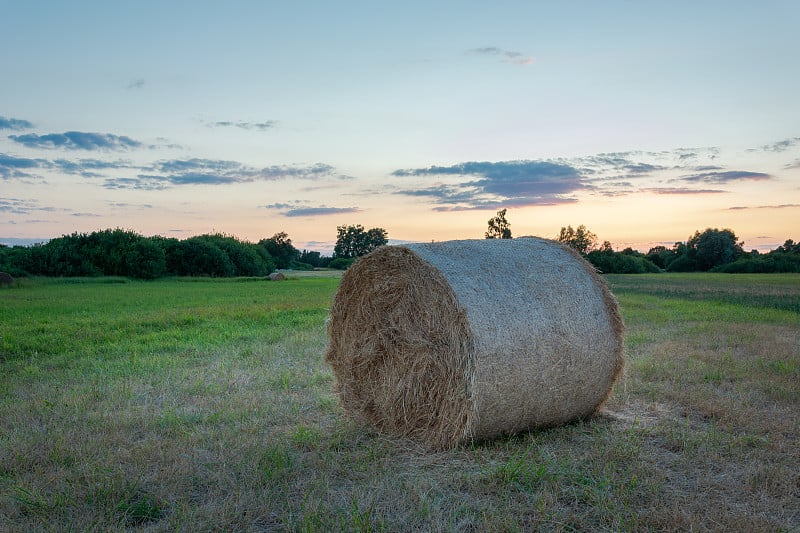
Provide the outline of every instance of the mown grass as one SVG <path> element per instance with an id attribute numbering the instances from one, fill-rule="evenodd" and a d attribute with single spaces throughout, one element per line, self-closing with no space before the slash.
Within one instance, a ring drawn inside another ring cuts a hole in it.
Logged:
<path id="1" fill-rule="evenodd" d="M 82 283 L 34 280 L 0 292 L 0 531 L 202 530 L 285 531 L 649 531 L 677 530 L 796 531 L 800 528 L 800 321 L 800 276 L 691 275 L 608 276 L 627 323 L 628 368 L 604 413 L 588 421 L 467 446 L 454 451 L 430 453 L 411 442 L 384 437 L 349 421 L 338 406 L 329 369 L 322 362 L 326 339 L 324 322 L 338 279 L 303 278 L 283 282 L 86 280 Z"/>

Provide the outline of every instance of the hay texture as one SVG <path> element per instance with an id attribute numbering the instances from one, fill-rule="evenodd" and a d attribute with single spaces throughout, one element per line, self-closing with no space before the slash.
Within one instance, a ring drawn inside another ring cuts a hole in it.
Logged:
<path id="1" fill-rule="evenodd" d="M 360 259 L 345 273 L 332 305 L 328 326 L 329 344 L 325 359 L 332 367 L 340 400 L 347 412 L 389 434 L 413 438 L 434 449 L 451 448 L 467 442 L 535 428 L 556 425 L 593 414 L 607 398 L 624 365 L 623 324 L 615 299 L 591 265 L 569 248 L 555 242 L 537 238 L 471 240 L 383 247 Z"/>

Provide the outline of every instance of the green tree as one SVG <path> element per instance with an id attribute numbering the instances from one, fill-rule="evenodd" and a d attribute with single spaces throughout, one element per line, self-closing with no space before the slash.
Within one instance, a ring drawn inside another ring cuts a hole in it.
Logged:
<path id="1" fill-rule="evenodd" d="M 266 249 L 275 262 L 277 268 L 285 269 L 290 268 L 293 261 L 297 261 L 300 256 L 300 252 L 293 246 L 292 241 L 286 232 L 280 232 L 267 239 L 262 239 L 258 244 Z"/>
<path id="2" fill-rule="evenodd" d="M 334 258 L 355 258 L 366 254 L 388 243 L 388 236 L 386 231 L 382 228 L 373 228 L 367 231 L 360 225 L 340 226 L 337 227 L 337 240 L 334 249 Z"/>
<path id="3" fill-rule="evenodd" d="M 587 229 L 585 225 L 580 225 L 576 230 L 570 226 L 562 227 L 557 238 L 558 241 L 569 246 L 581 254 L 586 255 L 595 248 L 597 241 L 597 236 Z"/>
<path id="4" fill-rule="evenodd" d="M 258 245 L 251 243 L 242 241 L 235 237 L 223 234 L 208 234 L 199 236 L 193 238 L 206 241 L 220 248 L 227 256 L 234 268 L 232 276 L 262 276 L 266 275 L 273 269 L 273 265 L 265 260 Z"/>
<path id="5" fill-rule="evenodd" d="M 226 253 L 214 243 L 202 237 L 193 237 L 182 241 L 177 241 L 167 249 L 167 265 L 170 273 L 181 276 L 195 276 L 228 277 L 235 275 L 235 267 Z"/>
<path id="6" fill-rule="evenodd" d="M 667 247 L 662 245 L 660 245 L 650 248 L 646 255 L 646 258 L 658 266 L 659 268 L 664 269 L 666 268 L 668 262 L 668 258 L 672 257 L 672 252 Z"/>
<path id="7" fill-rule="evenodd" d="M 791 239 L 787 239 L 783 245 L 778 247 L 778 248 L 772 252 L 785 253 L 789 253 L 800 254 L 800 243 L 796 243 Z"/>
<path id="8" fill-rule="evenodd" d="M 615 252 L 612 248 L 610 242 L 605 241 L 600 248 L 591 251 L 587 254 L 587 258 L 601 273 L 626 273 L 631 274 L 640 273 L 659 272 L 658 267 L 649 260 L 642 254 L 630 248 L 627 248 L 621 252 Z"/>
<path id="9" fill-rule="evenodd" d="M 699 270 L 705 271 L 734 261 L 743 254 L 743 242 L 739 242 L 734 232 L 729 229 L 708 228 L 702 232 L 697 231 L 686 243 L 690 251 L 689 256 L 693 258 Z"/>
<path id="10" fill-rule="evenodd" d="M 308 264 L 315 268 L 323 266 L 323 260 L 320 252 L 316 251 L 303 250 L 300 255 L 299 261 L 302 263 Z"/>
<path id="11" fill-rule="evenodd" d="M 511 239 L 512 235 L 510 225 L 506 218 L 507 209 L 502 209 L 497 212 L 496 216 L 489 219 L 488 224 L 488 228 L 485 234 L 485 239 Z"/>
<path id="12" fill-rule="evenodd" d="M 122 269 L 123 275 L 135 278 L 144 279 L 155 279 L 164 275 L 167 269 L 166 264 L 166 254 L 164 248 L 156 241 L 146 238 L 142 238 L 134 243 L 126 250 Z"/>

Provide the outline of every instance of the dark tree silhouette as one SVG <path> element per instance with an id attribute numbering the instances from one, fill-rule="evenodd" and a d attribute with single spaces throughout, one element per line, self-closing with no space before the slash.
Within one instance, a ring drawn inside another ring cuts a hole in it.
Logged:
<path id="1" fill-rule="evenodd" d="M 512 235 L 509 222 L 507 221 L 506 216 L 507 209 L 502 209 L 493 217 L 488 220 L 488 228 L 485 234 L 485 239 L 511 239 Z"/>
<path id="2" fill-rule="evenodd" d="M 558 241 L 571 247 L 582 255 L 586 255 L 595 248 L 597 241 L 597 236 L 587 229 L 585 225 L 580 225 L 576 230 L 570 226 L 562 227 L 557 238 Z"/>
<path id="3" fill-rule="evenodd" d="M 337 239 L 334 251 L 334 257 L 347 259 L 361 256 L 366 254 L 381 246 L 386 245 L 388 241 L 386 229 L 380 228 L 372 228 L 366 232 L 361 224 L 353 226 L 337 226 Z"/>

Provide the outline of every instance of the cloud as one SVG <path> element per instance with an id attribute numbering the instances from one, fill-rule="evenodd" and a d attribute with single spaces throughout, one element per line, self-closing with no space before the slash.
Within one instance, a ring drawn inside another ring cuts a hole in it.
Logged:
<path id="1" fill-rule="evenodd" d="M 646 188 L 640 189 L 640 192 L 644 192 L 662 195 L 683 195 L 706 194 L 713 194 L 724 193 L 728 192 L 724 190 L 708 189 L 696 189 L 673 187 L 655 187 L 653 188 Z"/>
<path id="2" fill-rule="evenodd" d="M 60 171 L 66 174 L 79 175 L 88 178 L 104 177 L 99 171 L 138 168 L 129 161 L 122 160 L 112 161 L 105 161 L 97 159 L 81 159 L 74 161 L 63 159 L 57 159 L 52 161 L 52 165 Z"/>
<path id="3" fill-rule="evenodd" d="M 582 172 L 586 174 L 594 174 L 617 180 L 622 179 L 631 179 L 645 177 L 669 168 L 659 164 L 644 162 L 632 158 L 640 156 L 656 157 L 660 154 L 647 154 L 636 152 L 624 152 L 622 153 L 606 153 L 577 159 L 576 163 L 580 164 Z"/>
<path id="4" fill-rule="evenodd" d="M 0 212 L 26 215 L 35 212 L 66 212 L 71 211 L 68 209 L 52 207 L 48 206 L 41 207 L 36 200 L 13 198 L 6 198 L 0 197 Z"/>
<path id="5" fill-rule="evenodd" d="M 196 158 L 185 160 L 178 159 L 170 160 L 164 160 L 156 162 L 153 166 L 154 170 L 161 172 L 177 174 L 189 172 L 208 171 L 219 173 L 229 172 L 235 170 L 241 169 L 242 165 L 238 162 L 226 160 L 213 160 Z"/>
<path id="6" fill-rule="evenodd" d="M 315 180 L 325 177 L 333 177 L 335 168 L 329 165 L 321 163 L 318 163 L 311 166 L 302 167 L 281 165 L 277 165 L 263 168 L 256 172 L 258 179 L 270 180 L 293 179 Z M 345 176 L 334 176 L 339 179 L 349 179 Z"/>
<path id="7" fill-rule="evenodd" d="M 719 172 L 708 172 L 680 178 L 683 181 L 695 183 L 701 182 L 706 183 L 727 183 L 735 181 L 761 181 L 773 179 L 771 175 L 759 172 L 741 171 L 721 171 Z"/>
<path id="8" fill-rule="evenodd" d="M 673 149 L 670 153 L 681 161 L 697 158 L 703 156 L 709 159 L 713 160 L 719 157 L 721 149 L 718 147 L 711 146 L 713 147 L 689 147 L 691 148 L 684 147 Z"/>
<path id="9" fill-rule="evenodd" d="M 0 130 L 4 129 L 17 130 L 21 130 L 33 128 L 33 124 L 27 120 L 11 118 L 0 116 Z"/>
<path id="10" fill-rule="evenodd" d="M 529 65 L 534 63 L 534 59 L 533 57 L 519 52 L 506 50 L 492 46 L 490 47 L 482 47 L 469 50 L 468 53 L 472 55 L 478 55 L 495 57 L 499 57 L 504 62 L 520 65 Z"/>
<path id="11" fill-rule="evenodd" d="M 391 174 L 398 177 L 455 176 L 466 178 L 455 184 L 440 183 L 412 189 L 400 190 L 396 194 L 433 198 L 436 203 L 443 204 L 434 209 L 438 211 L 448 211 L 482 209 L 494 209 L 505 206 L 514 207 L 571 203 L 578 200 L 565 196 L 581 190 L 592 189 L 574 166 L 544 161 L 508 161 L 504 162 L 468 162 L 445 167 L 433 166 L 425 168 L 396 170 Z"/>
<path id="12" fill-rule="evenodd" d="M 360 212 L 361 208 L 353 207 L 342 208 L 330 207 L 324 205 L 316 207 L 306 206 L 305 202 L 296 201 L 289 203 L 275 203 L 263 206 L 268 209 L 282 211 L 282 215 L 286 217 L 310 217 L 336 215 L 346 213 L 353 213 Z"/>
<path id="13" fill-rule="evenodd" d="M 114 190 L 123 190 L 123 189 L 152 191 L 168 189 L 168 185 L 161 176 L 154 176 L 138 175 L 140 176 L 129 178 L 124 177 L 114 178 L 109 178 L 104 181 L 103 187 Z"/>
<path id="14" fill-rule="evenodd" d="M 283 213 L 284 216 L 289 217 L 310 217 L 334 215 L 346 213 L 354 213 L 362 211 L 355 207 L 341 208 L 320 206 L 320 207 L 297 208 L 289 210 Z"/>
<path id="15" fill-rule="evenodd" d="M 137 89 L 141 89 L 143 88 L 145 84 L 145 80 L 143 79 L 135 79 L 137 80 L 133 80 L 128 84 L 127 89 L 132 90 Z"/>
<path id="16" fill-rule="evenodd" d="M 36 134 L 14 135 L 8 136 L 11 140 L 30 148 L 41 148 L 50 149 L 61 148 L 71 150 L 124 150 L 141 147 L 141 143 L 126 136 L 119 136 L 108 133 L 99 133 L 68 131 L 69 132 L 41 135 Z"/>
<path id="17" fill-rule="evenodd" d="M 38 177 L 25 171 L 31 169 L 42 169 L 55 170 L 65 174 L 78 175 L 88 178 L 96 178 L 105 176 L 101 171 L 112 170 L 138 168 L 129 161 L 122 160 L 112 161 L 106 161 L 98 159 L 81 159 L 77 160 L 59 159 L 52 160 L 40 159 L 20 158 L 0 153 L 0 178 L 5 179 Z"/>
<path id="18" fill-rule="evenodd" d="M 131 208 L 149 209 L 154 207 L 153 204 L 133 204 L 121 202 L 109 202 L 109 206 L 116 208 L 128 208 L 133 207 Z"/>
<path id="19" fill-rule="evenodd" d="M 263 131 L 274 128 L 277 124 L 277 121 L 272 120 L 268 120 L 263 122 L 244 122 L 220 121 L 207 123 L 207 127 L 218 128 L 233 127 L 246 130 L 254 130 Z"/>
<path id="20" fill-rule="evenodd" d="M 727 208 L 730 210 L 741 210 L 764 209 L 775 209 L 796 208 L 800 207 L 800 204 L 782 204 L 778 205 L 773 205 L 751 206 L 738 206 Z"/>
<path id="21" fill-rule="evenodd" d="M 0 212 L 16 214 L 29 214 L 35 207 L 34 201 L 12 198 L 0 198 Z"/>
<path id="22" fill-rule="evenodd" d="M 48 162 L 40 159 L 20 158 L 6 154 L 0 153 L 0 176 L 3 180 L 36 177 L 24 170 L 46 167 Z"/>
<path id="23" fill-rule="evenodd" d="M 187 160 L 180 159 L 159 161 L 134 178 L 114 178 L 106 180 L 105 188 L 118 189 L 161 190 L 171 186 L 194 185 L 220 185 L 266 181 L 275 181 L 288 179 L 315 180 L 331 177 L 344 179 L 344 177 L 336 176 L 334 167 L 321 163 L 309 166 L 299 166 L 277 165 L 262 168 L 250 167 L 235 161 L 192 158 Z"/>
<path id="24" fill-rule="evenodd" d="M 783 152 L 792 148 L 800 143 L 800 137 L 796 137 L 787 139 L 770 144 L 761 146 L 759 149 L 752 149 L 747 151 L 756 151 L 758 150 L 768 152 Z"/>

